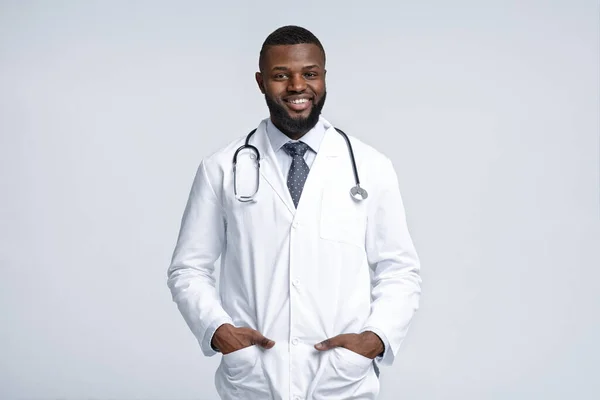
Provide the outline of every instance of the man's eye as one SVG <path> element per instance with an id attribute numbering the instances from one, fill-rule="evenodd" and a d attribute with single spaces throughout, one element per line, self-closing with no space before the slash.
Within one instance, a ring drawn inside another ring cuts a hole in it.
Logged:
<path id="1" fill-rule="evenodd" d="M 277 74 L 273 77 L 276 79 L 284 79 L 288 76 L 285 74 Z"/>
<path id="2" fill-rule="evenodd" d="M 316 75 L 318 74 L 311 72 L 307 73 L 306 72 L 305 76 L 310 78 L 318 76 Z"/>

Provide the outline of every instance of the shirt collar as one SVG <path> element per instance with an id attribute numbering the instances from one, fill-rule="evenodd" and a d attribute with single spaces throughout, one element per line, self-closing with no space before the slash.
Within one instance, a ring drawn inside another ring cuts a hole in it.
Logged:
<path id="1" fill-rule="evenodd" d="M 298 140 L 301 141 L 308 145 L 313 152 L 318 153 L 322 141 L 325 135 L 326 128 L 320 118 L 316 125 Z M 295 142 L 279 130 L 272 122 L 270 117 L 267 122 L 267 135 L 268 137 L 274 152 L 278 152 L 283 146 L 285 144 L 289 142 Z"/>

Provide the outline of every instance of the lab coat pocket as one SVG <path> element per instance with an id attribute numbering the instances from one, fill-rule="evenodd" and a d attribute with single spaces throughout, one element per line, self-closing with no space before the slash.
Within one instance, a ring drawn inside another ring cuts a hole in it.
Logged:
<path id="1" fill-rule="evenodd" d="M 262 365 L 262 350 L 257 346 L 253 345 L 224 355 L 223 354 L 220 366 L 215 377 L 216 388 L 221 399 L 233 400 L 252 399 L 270 399 L 271 396 Z"/>
<path id="2" fill-rule="evenodd" d="M 359 378 L 364 376 L 373 362 L 374 360 L 342 347 L 334 348 L 334 356 L 337 360 L 333 365 L 337 364 L 339 370 L 350 378 Z"/>
<path id="3" fill-rule="evenodd" d="M 334 185 L 324 189 L 322 199 L 320 221 L 320 237 L 323 239 L 355 245 L 363 248 L 365 243 L 366 221 L 365 204 L 351 198 L 348 188 L 343 188 L 338 185 Z"/>
<path id="4" fill-rule="evenodd" d="M 234 371 L 241 368 L 249 367 L 253 367 L 257 361 L 259 356 L 258 349 L 254 344 L 236 351 L 223 355 L 223 362 L 229 371 L 233 370 Z"/>
<path id="5" fill-rule="evenodd" d="M 378 392 L 378 384 L 374 381 L 373 360 L 344 348 L 338 347 L 330 350 L 329 363 L 325 367 L 321 376 L 314 390 L 312 398 L 316 400 L 323 400 L 335 398 L 344 399 L 375 399 Z"/>
<path id="6" fill-rule="evenodd" d="M 371 359 L 355 352 L 342 347 L 337 348 L 337 356 L 347 362 L 356 366 L 360 368 L 365 368 L 369 366 L 373 361 L 373 359 Z"/>

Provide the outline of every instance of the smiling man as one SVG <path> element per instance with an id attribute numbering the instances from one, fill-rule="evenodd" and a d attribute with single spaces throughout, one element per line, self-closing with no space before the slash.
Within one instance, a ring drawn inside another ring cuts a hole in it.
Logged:
<path id="1" fill-rule="evenodd" d="M 269 45 L 276 37 L 279 32 L 275 32 L 272 38 L 268 39 L 261 53 L 259 61 L 260 72 L 256 72 L 256 80 L 261 91 L 265 96 L 266 102 L 270 112 L 272 122 L 279 130 L 292 139 L 298 139 L 317 125 L 326 98 L 325 75 L 325 54 L 319 42 L 313 43 L 301 43 L 289 45 Z"/>
<path id="2" fill-rule="evenodd" d="M 168 275 L 168 285 L 180 311 L 206 356 L 222 355 L 215 379 L 217 391 L 223 400 L 376 399 L 379 392 L 379 365 L 392 365 L 420 300 L 419 262 L 408 229 L 395 170 L 387 157 L 354 137 L 349 138 L 320 115 L 326 100 L 326 53 L 318 39 L 303 27 L 285 26 L 268 35 L 261 49 L 256 81 L 266 100 L 270 115 L 248 137 L 241 138 L 201 161 L 188 200 Z M 236 164 L 241 148 L 250 151 L 257 163 L 258 190 L 238 194 L 236 170 L 253 166 Z M 215 288 L 214 263 L 220 257 L 220 291 Z"/>

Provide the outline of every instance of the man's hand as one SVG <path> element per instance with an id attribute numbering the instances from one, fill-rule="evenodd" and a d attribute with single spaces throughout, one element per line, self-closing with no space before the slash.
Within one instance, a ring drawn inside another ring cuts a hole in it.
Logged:
<path id="1" fill-rule="evenodd" d="M 370 331 L 367 331 L 360 334 L 343 334 L 327 339 L 324 341 L 315 345 L 315 348 L 320 351 L 324 351 L 329 350 L 335 347 L 342 347 L 369 358 L 373 359 L 380 355 L 384 350 L 384 346 L 382 340 L 374 333 Z"/>
<path id="2" fill-rule="evenodd" d="M 225 355 L 238 350 L 254 345 L 258 345 L 266 349 L 272 348 L 275 344 L 275 342 L 265 337 L 259 332 L 253 329 L 245 327 L 235 327 L 230 324 L 222 324 L 215 332 L 212 339 L 211 345 Z"/>

